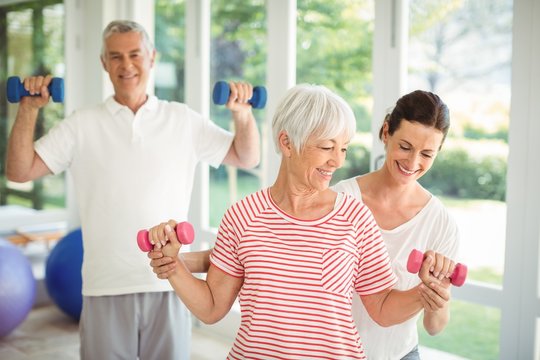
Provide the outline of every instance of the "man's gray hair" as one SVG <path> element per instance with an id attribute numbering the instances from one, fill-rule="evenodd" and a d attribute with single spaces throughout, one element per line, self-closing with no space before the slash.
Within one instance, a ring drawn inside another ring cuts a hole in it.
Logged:
<path id="1" fill-rule="evenodd" d="M 272 130 L 276 151 L 280 153 L 278 138 L 281 131 L 286 131 L 291 143 L 298 152 L 302 151 L 307 139 L 314 134 L 319 139 L 332 139 L 345 134 L 349 140 L 354 136 L 356 129 L 356 122 L 354 114 L 350 106 L 339 96 L 322 85 L 300 84 L 288 90 L 277 108 L 272 121 Z"/>
<path id="2" fill-rule="evenodd" d="M 147 33 L 143 26 L 142 26 L 136 22 L 129 20 L 115 20 L 110 22 L 104 30 L 102 36 L 102 44 L 101 55 L 102 59 L 105 55 L 105 45 L 107 38 L 114 34 L 119 33 L 137 32 L 142 35 L 143 45 L 150 53 L 154 50 L 154 46 Z"/>

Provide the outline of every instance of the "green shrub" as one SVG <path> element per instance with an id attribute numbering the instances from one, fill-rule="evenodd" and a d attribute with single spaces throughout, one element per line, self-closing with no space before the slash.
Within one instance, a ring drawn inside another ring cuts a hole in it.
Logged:
<path id="1" fill-rule="evenodd" d="M 495 200 L 504 201 L 505 197 L 506 183 L 506 160 L 500 155 L 486 155 L 482 157 L 475 157 L 470 155 L 466 149 L 460 148 L 447 149 L 439 154 L 431 170 L 419 180 L 421 184 L 434 194 L 462 198 L 488 199 Z"/>
<path id="2" fill-rule="evenodd" d="M 468 123 L 463 126 L 463 137 L 470 139 L 496 139 L 501 140 L 507 143 L 508 139 L 508 128 L 507 124 L 499 126 L 495 131 L 490 132 L 479 126 L 475 126 L 475 125 Z"/>
<path id="3" fill-rule="evenodd" d="M 430 191 L 437 195 L 466 199 L 487 199 L 501 201 L 505 201 L 506 181 L 506 160 L 503 155 L 492 154 L 473 156 L 464 148 L 459 147 L 455 148 L 447 148 L 439 154 L 432 168 L 418 181 Z M 356 143 L 350 145 L 348 150 L 345 164 L 334 176 L 333 183 L 369 172 L 370 152 L 364 145 Z"/>
<path id="4" fill-rule="evenodd" d="M 369 172 L 370 166 L 370 152 L 364 145 L 357 143 L 353 143 L 348 146 L 346 160 L 342 168 L 341 168 L 335 173 L 333 177 L 332 184 L 334 184 L 341 180 L 353 177 L 364 174 Z"/>

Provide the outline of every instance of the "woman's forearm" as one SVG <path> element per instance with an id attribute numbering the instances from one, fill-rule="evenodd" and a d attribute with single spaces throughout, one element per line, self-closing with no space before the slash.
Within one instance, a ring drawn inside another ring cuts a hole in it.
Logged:
<path id="1" fill-rule="evenodd" d="M 388 295 L 383 303 L 382 312 L 385 325 L 382 326 L 389 326 L 401 323 L 412 318 L 423 308 L 418 291 L 417 287 L 404 291 L 393 289 Z"/>
<path id="2" fill-rule="evenodd" d="M 381 326 L 386 327 L 401 323 L 415 316 L 423 307 L 417 286 L 409 290 L 403 291 L 393 289 L 371 295 L 361 297 L 365 307 L 373 320 Z"/>
<path id="3" fill-rule="evenodd" d="M 450 289 L 450 281 L 446 279 L 440 282 L 431 282 L 427 285 L 423 284 L 420 285 L 420 293 L 424 311 L 423 326 L 430 335 L 435 335 L 442 331 L 448 323 L 450 315 L 449 313 Z"/>
<path id="4" fill-rule="evenodd" d="M 193 314 L 197 318 L 205 323 L 215 323 L 218 319 L 214 316 L 215 304 L 212 294 L 207 282 L 192 275 L 191 272 L 182 260 L 177 260 L 175 266 L 175 271 L 167 279 L 180 299 Z"/>
<path id="5" fill-rule="evenodd" d="M 205 280 L 200 279 L 192 275 L 190 271 L 181 259 L 177 258 L 174 270 L 168 279 L 174 290 L 187 307 L 198 319 L 207 324 L 211 324 L 215 323 L 224 317 L 230 310 L 238 294 L 243 283 L 243 278 L 231 276 L 214 266 L 210 266 Z"/>
<path id="6" fill-rule="evenodd" d="M 423 323 L 425 330 L 432 336 L 436 335 L 441 332 L 445 328 L 449 321 L 450 316 L 448 304 L 444 306 L 444 307 L 436 311 L 432 311 L 424 310 L 424 314 Z"/>
<path id="7" fill-rule="evenodd" d="M 209 250 L 181 253 L 179 255 L 188 269 L 192 273 L 207 273 L 210 265 L 210 255 L 212 250 L 210 248 Z"/>

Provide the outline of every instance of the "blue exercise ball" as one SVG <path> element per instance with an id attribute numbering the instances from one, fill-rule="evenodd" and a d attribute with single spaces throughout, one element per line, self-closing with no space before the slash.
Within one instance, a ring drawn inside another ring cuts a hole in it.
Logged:
<path id="1" fill-rule="evenodd" d="M 7 335 L 25 320 L 34 303 L 36 294 L 36 283 L 30 262 L 20 249 L 10 243 L 6 240 L 0 238 L 0 338 Z"/>
<path id="2" fill-rule="evenodd" d="M 69 233 L 58 242 L 51 251 L 46 261 L 45 278 L 46 287 L 49 295 L 55 304 L 66 314 L 78 321 L 82 310 L 82 277 L 81 272 L 83 256 L 82 233 L 80 228 Z"/>

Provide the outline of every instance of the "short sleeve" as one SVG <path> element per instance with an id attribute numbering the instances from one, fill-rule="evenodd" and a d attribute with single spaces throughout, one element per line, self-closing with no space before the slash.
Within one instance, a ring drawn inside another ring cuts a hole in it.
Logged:
<path id="1" fill-rule="evenodd" d="M 53 174 L 58 174 L 67 169 L 70 165 L 73 159 L 76 139 L 75 130 L 75 115 L 72 116 L 62 121 L 56 125 L 43 136 L 35 142 L 34 146 L 35 150 Z"/>
<path id="2" fill-rule="evenodd" d="M 383 241 L 380 231 L 369 209 L 366 215 L 366 219 L 359 229 L 359 252 L 360 256 L 359 267 L 355 281 L 355 289 L 359 295 L 368 295 L 376 293 L 392 287 L 396 284 L 397 278 L 392 270 L 390 260 L 386 246 Z"/>
<path id="3" fill-rule="evenodd" d="M 430 241 L 434 242 L 429 245 L 428 249 L 431 249 L 451 259 L 457 259 L 459 256 L 459 251 L 460 237 L 459 228 L 455 220 L 441 202 L 438 198 L 436 198 L 437 208 L 437 215 L 435 218 L 436 224 L 433 228 L 437 229 L 437 233 L 432 235 Z"/>
<path id="4" fill-rule="evenodd" d="M 190 117 L 195 118 L 196 122 L 198 125 L 198 132 L 195 136 L 194 144 L 196 148 L 199 159 L 216 168 L 222 163 L 230 148 L 234 138 L 234 135 L 230 132 L 220 127 L 210 120 L 190 109 L 188 111 Z"/>
<path id="5" fill-rule="evenodd" d="M 238 249 L 240 236 L 234 226 L 234 224 L 230 209 L 229 209 L 224 216 L 218 230 L 215 246 L 214 247 L 210 259 L 213 265 L 214 265 L 229 275 L 236 277 L 244 277 L 244 268 L 238 256 Z"/>

